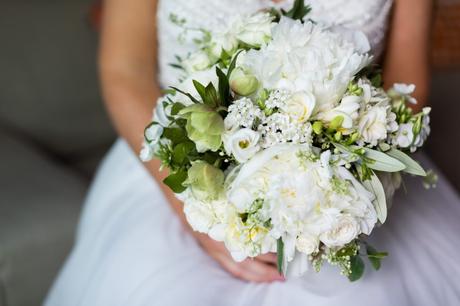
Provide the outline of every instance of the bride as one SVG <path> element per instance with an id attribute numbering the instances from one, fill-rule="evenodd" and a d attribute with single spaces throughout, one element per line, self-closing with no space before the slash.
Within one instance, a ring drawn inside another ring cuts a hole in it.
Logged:
<path id="1" fill-rule="evenodd" d="M 174 83 L 177 75 L 168 64 L 174 61 L 174 54 L 185 55 L 192 45 L 177 41 L 178 29 L 168 18 L 172 12 L 193 26 L 209 28 L 217 26 L 233 14 L 253 12 L 271 6 L 289 6 L 294 1 L 246 0 L 106 0 L 104 16 L 100 63 L 102 84 L 107 107 L 122 138 L 114 146 L 102 164 L 85 204 L 75 246 L 46 301 L 46 306 L 186 305 L 208 306 L 239 305 L 460 305 L 460 199 L 446 180 L 441 177 L 436 190 L 424 190 L 419 182 L 408 177 L 405 184 L 407 191 L 397 194 L 386 225 L 376 230 L 371 239 L 376 246 L 391 253 L 378 273 L 368 269 L 362 281 L 351 283 L 331 267 L 326 267 L 319 273 L 309 272 L 302 278 L 285 280 L 276 272 L 275 255 L 270 254 L 240 263 L 234 262 L 221 243 L 191 231 L 184 220 L 181 204 L 160 182 L 167 174 L 158 171 L 159 163 L 140 164 L 136 156 L 139 152 L 144 128 L 151 118 L 153 103 L 161 93 L 160 88 Z M 428 0 L 311 0 L 312 19 L 332 23 L 336 26 L 360 30 L 369 36 L 375 58 L 383 62 L 385 83 L 404 82 L 417 84 L 418 109 L 426 103 L 429 82 L 428 59 L 430 24 L 433 3 Z M 427 168 L 433 167 L 428 159 L 421 157 Z"/>

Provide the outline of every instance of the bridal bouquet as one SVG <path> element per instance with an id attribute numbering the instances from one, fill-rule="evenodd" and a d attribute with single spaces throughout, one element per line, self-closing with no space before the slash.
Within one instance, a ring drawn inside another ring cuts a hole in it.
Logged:
<path id="1" fill-rule="evenodd" d="M 170 174 L 164 181 L 183 202 L 187 219 L 194 230 L 207 234 L 215 240 L 223 241 L 236 261 L 270 252 L 277 252 L 279 272 L 291 275 L 301 275 L 311 266 L 318 271 L 324 262 L 338 266 L 343 274 L 354 280 L 360 278 L 364 269 L 363 258 L 367 257 L 377 270 L 386 252 L 379 252 L 365 241 L 376 226 L 385 223 L 388 207 L 395 190 L 400 186 L 402 172 L 424 177 L 427 173 L 409 155 L 423 145 L 429 133 L 429 107 L 414 115 L 408 104 L 415 104 L 413 85 L 395 84 L 388 92 L 383 89 L 379 72 L 374 69 L 366 37 L 361 32 L 341 32 L 307 19 L 308 7 L 301 1 L 296 1 L 291 11 L 276 10 L 235 17 L 224 30 L 214 31 L 200 30 L 200 39 L 195 38 L 196 50 L 173 65 L 182 70 L 182 78 L 158 101 L 152 122 L 145 130 L 145 143 L 140 157 L 145 161 L 158 157 Z M 184 20 L 172 15 L 171 20 L 187 29 Z"/>

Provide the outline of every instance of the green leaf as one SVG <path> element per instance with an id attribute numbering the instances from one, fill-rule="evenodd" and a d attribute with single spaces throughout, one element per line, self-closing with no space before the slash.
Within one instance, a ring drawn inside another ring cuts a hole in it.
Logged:
<path id="1" fill-rule="evenodd" d="M 305 5 L 304 0 L 296 0 L 294 4 L 292 9 L 286 12 L 287 11 L 282 10 L 283 15 L 285 16 L 293 19 L 302 21 L 305 16 L 311 11 L 311 7 L 307 5 Z"/>
<path id="2" fill-rule="evenodd" d="M 206 98 L 206 90 L 205 86 L 198 82 L 199 81 L 194 80 L 192 81 L 193 83 L 195 88 L 202 99 L 203 101 L 204 102 Z"/>
<path id="3" fill-rule="evenodd" d="M 365 267 L 364 263 L 362 259 L 359 255 L 354 255 L 350 260 L 351 268 L 350 266 L 351 271 L 350 275 L 348 275 L 349 280 L 353 282 L 361 278 L 363 275 Z"/>
<path id="4" fill-rule="evenodd" d="M 195 145 L 194 143 L 190 141 L 185 141 L 187 142 L 180 143 L 174 147 L 172 154 L 172 161 L 177 165 L 181 166 L 186 162 L 188 161 L 188 158 L 191 152 L 195 151 Z"/>
<path id="5" fill-rule="evenodd" d="M 365 150 L 365 156 L 367 160 L 366 165 L 370 168 L 378 171 L 389 172 L 397 172 L 402 171 L 407 167 L 403 163 L 396 159 L 380 151 L 374 150 L 368 148 L 364 148 Z"/>
<path id="6" fill-rule="evenodd" d="M 375 270 L 379 270 L 381 266 L 381 259 L 382 259 L 389 255 L 388 254 L 387 252 L 379 252 L 373 247 L 369 245 L 367 245 L 366 248 L 367 255 L 369 260 L 371 264 Z"/>
<path id="7" fill-rule="evenodd" d="M 200 101 L 199 101 L 194 97 L 190 94 L 183 91 L 175 87 L 173 87 L 171 86 L 170 88 L 186 96 L 194 103 L 200 103 Z"/>
<path id="8" fill-rule="evenodd" d="M 284 244 L 281 237 L 277 241 L 277 266 L 278 272 L 282 275 L 283 275 L 284 255 Z"/>
<path id="9" fill-rule="evenodd" d="M 229 79 L 231 74 L 233 71 L 235 69 L 238 56 L 244 51 L 242 50 L 241 50 L 237 53 L 236 53 L 231 62 L 227 72 L 227 79 Z"/>
<path id="10" fill-rule="evenodd" d="M 164 129 L 163 136 L 164 137 L 170 140 L 171 140 L 174 145 L 187 141 L 188 141 L 188 138 L 184 129 L 180 128 L 173 128 L 169 127 Z"/>
<path id="11" fill-rule="evenodd" d="M 227 77 L 220 68 L 216 67 L 216 73 L 218 77 L 219 81 L 219 94 L 221 103 L 225 106 L 228 106 L 230 103 L 230 90 L 229 81 Z"/>
<path id="12" fill-rule="evenodd" d="M 186 107 L 182 103 L 176 102 L 178 103 L 174 103 L 171 108 L 171 114 L 172 116 L 176 116 L 179 112 L 181 110 Z"/>
<path id="13" fill-rule="evenodd" d="M 425 177 L 427 174 L 423 168 L 414 160 L 406 154 L 401 151 L 396 149 L 393 149 L 389 151 L 388 150 L 387 154 L 403 163 L 406 167 L 403 171 L 414 175 L 421 176 Z"/>
<path id="14" fill-rule="evenodd" d="M 183 182 L 187 179 L 187 172 L 183 170 L 181 170 L 177 172 L 170 175 L 166 178 L 162 182 L 167 185 L 172 191 L 176 193 L 180 193 L 184 191 L 187 187 L 183 186 Z"/>
<path id="15" fill-rule="evenodd" d="M 206 98 L 204 101 L 205 104 L 213 108 L 215 108 L 219 106 L 220 104 L 219 98 L 216 90 L 213 84 L 211 82 L 206 86 L 205 90 L 206 94 Z"/>
<path id="16" fill-rule="evenodd" d="M 375 173 L 371 173 L 370 180 L 366 180 L 362 182 L 366 189 L 373 193 L 375 196 L 374 203 L 373 203 L 376 210 L 377 216 L 379 221 L 383 224 L 387 217 L 387 206 L 385 192 L 383 187 L 380 181 Z"/>

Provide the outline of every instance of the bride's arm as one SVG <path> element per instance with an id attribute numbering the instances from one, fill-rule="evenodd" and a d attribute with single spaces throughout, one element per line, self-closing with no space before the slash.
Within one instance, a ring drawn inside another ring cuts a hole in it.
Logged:
<path id="1" fill-rule="evenodd" d="M 100 76 L 102 84 L 104 100 L 108 110 L 118 132 L 130 145 L 135 152 L 139 152 L 145 127 L 150 121 L 155 102 L 160 94 L 157 78 L 157 64 L 156 12 L 157 0 L 105 0 L 101 43 L 100 50 Z M 260 257 L 256 260 L 249 260 L 242 263 L 235 263 L 222 244 L 214 241 L 205 235 L 194 233 L 204 250 L 224 267 L 228 271 L 234 275 L 245 280 L 262 282 L 281 279 L 272 263 L 277 259 L 271 254 Z M 167 173 L 159 171 L 159 162 L 155 160 L 145 165 L 159 183 L 170 204 L 183 223 L 187 226 L 181 204 L 174 195 L 162 182 Z"/>
<path id="2" fill-rule="evenodd" d="M 433 2 L 432 0 L 395 0 L 394 7 L 388 40 L 387 52 L 384 61 L 384 80 L 386 86 L 390 86 L 394 83 L 402 82 L 415 84 L 417 88 L 414 96 L 420 102 L 414 108 L 419 110 L 426 104 L 429 92 L 430 73 L 429 68 L 430 43 Z"/>

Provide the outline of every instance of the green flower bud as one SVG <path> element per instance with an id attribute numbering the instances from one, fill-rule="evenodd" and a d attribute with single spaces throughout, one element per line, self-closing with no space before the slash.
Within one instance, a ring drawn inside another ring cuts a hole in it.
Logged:
<path id="1" fill-rule="evenodd" d="M 312 128 L 315 134 L 319 135 L 322 133 L 323 127 L 323 123 L 321 121 L 317 121 L 313 123 Z"/>
<path id="2" fill-rule="evenodd" d="M 342 116 L 336 116 L 330 123 L 329 128 L 333 130 L 337 130 L 338 129 L 342 126 L 344 119 L 344 117 Z"/>
<path id="3" fill-rule="evenodd" d="M 421 131 L 422 127 L 422 117 L 420 116 L 418 116 L 417 120 L 415 122 L 413 127 L 413 131 L 414 135 L 418 135 Z"/>
<path id="4" fill-rule="evenodd" d="M 334 137 L 335 141 L 340 142 L 342 139 L 342 133 L 339 131 L 335 133 Z"/>
<path id="5" fill-rule="evenodd" d="M 351 145 L 352 144 L 356 142 L 360 135 L 358 132 L 356 132 L 352 134 L 349 138 L 347 142 L 347 144 Z"/>
<path id="6" fill-rule="evenodd" d="M 249 73 L 246 73 L 243 69 L 239 68 L 235 68 L 232 72 L 229 79 L 230 86 L 233 91 L 237 94 L 241 96 L 248 96 L 254 93 L 259 87 L 259 82 L 255 76 Z"/>
<path id="7" fill-rule="evenodd" d="M 224 126 L 224 120 L 216 111 L 203 104 L 195 104 L 185 108 L 180 111 L 178 114 L 187 120 L 186 129 L 188 137 L 196 144 L 197 150 L 199 152 L 203 152 L 210 150 L 214 152 L 218 150 L 222 143 L 221 136 L 225 129 Z"/>
<path id="8" fill-rule="evenodd" d="M 184 183 L 185 186 L 189 186 L 194 196 L 202 200 L 216 200 L 223 189 L 224 179 L 224 175 L 223 171 L 211 165 L 204 161 L 195 161 L 192 165 L 188 171 L 188 175 L 187 179 Z"/>

